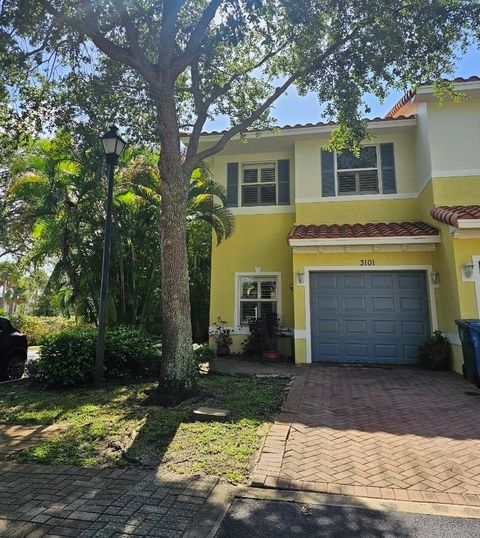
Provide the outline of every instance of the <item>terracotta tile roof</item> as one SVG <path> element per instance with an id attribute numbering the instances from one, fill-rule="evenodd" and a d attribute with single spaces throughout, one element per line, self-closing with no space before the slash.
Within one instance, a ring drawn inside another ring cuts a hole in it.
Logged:
<path id="1" fill-rule="evenodd" d="M 302 239 L 306 240 L 313 239 L 361 238 L 376 237 L 401 237 L 424 236 L 438 236 L 439 232 L 435 227 L 423 222 L 399 222 L 381 223 L 354 224 L 310 225 L 294 225 L 288 235 L 288 240 L 295 239 Z"/>
<path id="2" fill-rule="evenodd" d="M 333 127 L 338 125 L 338 123 L 333 121 L 328 122 L 322 122 L 301 124 L 287 125 L 277 128 L 282 131 L 285 130 L 305 128 L 311 128 L 327 126 L 331 126 Z M 368 123 L 376 123 L 400 120 L 408 120 L 415 119 L 415 115 L 405 116 L 401 116 L 395 117 L 376 117 L 371 119 L 367 119 Z M 224 134 L 228 130 L 218 131 L 202 132 L 200 136 L 219 135 Z M 256 132 L 268 132 L 270 129 L 248 129 L 245 133 Z M 182 137 L 186 137 L 190 136 L 190 133 L 182 133 Z"/>
<path id="3" fill-rule="evenodd" d="M 416 95 L 416 91 L 412 89 L 406 92 L 399 101 L 397 101 L 391 109 L 385 114 L 384 119 L 393 119 L 394 115 L 406 104 Z M 450 82 L 457 83 L 461 83 L 476 82 L 480 81 L 480 76 L 475 75 L 468 78 L 458 77 L 452 80 L 446 79 Z M 427 82 L 421 86 L 427 86 L 432 84 L 432 82 Z"/>
<path id="4" fill-rule="evenodd" d="M 434 219 L 449 225 L 457 227 L 459 219 L 474 220 L 480 219 L 480 205 L 459 205 L 457 206 L 441 206 L 431 209 L 430 214 Z"/>

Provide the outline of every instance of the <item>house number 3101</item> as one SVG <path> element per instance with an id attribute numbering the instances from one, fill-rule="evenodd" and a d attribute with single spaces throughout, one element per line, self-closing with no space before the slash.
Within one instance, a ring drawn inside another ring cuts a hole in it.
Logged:
<path id="1" fill-rule="evenodd" d="M 360 262 L 360 266 L 374 266 L 375 264 L 375 260 L 373 259 L 361 259 Z"/>

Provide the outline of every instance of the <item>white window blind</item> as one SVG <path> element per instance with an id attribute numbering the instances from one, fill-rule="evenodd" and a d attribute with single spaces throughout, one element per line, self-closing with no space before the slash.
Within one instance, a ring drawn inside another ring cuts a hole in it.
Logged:
<path id="1" fill-rule="evenodd" d="M 277 180 L 276 165 L 273 163 L 248 164 L 242 166 L 242 206 L 273 205 L 277 205 Z"/>
<path id="2" fill-rule="evenodd" d="M 337 154 L 337 173 L 338 195 L 365 194 L 374 194 L 379 193 L 379 180 L 377 146 L 367 146 L 361 148 L 360 155 L 356 156 L 351 152 L 347 151 Z"/>

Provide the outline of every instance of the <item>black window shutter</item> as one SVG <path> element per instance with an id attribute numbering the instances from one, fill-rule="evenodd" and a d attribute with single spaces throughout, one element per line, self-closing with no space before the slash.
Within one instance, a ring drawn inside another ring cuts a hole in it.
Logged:
<path id="1" fill-rule="evenodd" d="M 396 181 L 394 151 L 393 143 L 385 143 L 380 145 L 381 166 L 382 174 L 383 194 L 393 194 L 397 192 Z"/>
<path id="2" fill-rule="evenodd" d="M 233 162 L 235 163 L 227 163 L 227 203 L 228 207 L 238 207 L 238 185 L 239 177 L 238 179 L 239 171 L 239 163 Z"/>
<path id="3" fill-rule="evenodd" d="M 290 205 L 290 162 L 287 158 L 286 160 L 278 160 L 278 205 Z"/>
<path id="4" fill-rule="evenodd" d="M 334 158 L 334 153 L 329 151 L 322 150 L 321 151 L 321 165 L 322 187 L 322 196 L 335 196 L 335 181 Z"/>

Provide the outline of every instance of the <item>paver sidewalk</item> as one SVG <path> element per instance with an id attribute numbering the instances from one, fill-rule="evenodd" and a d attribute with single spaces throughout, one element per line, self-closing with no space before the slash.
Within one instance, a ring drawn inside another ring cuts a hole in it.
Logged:
<path id="1" fill-rule="evenodd" d="M 186 478 L 167 476 L 141 470 L 104 468 L 84 468 L 67 466 L 20 465 L 3 463 L 0 467 L 0 537 L 27 537 L 32 538 L 46 536 L 104 537 L 131 536 L 181 537 L 199 509 L 207 502 L 207 498 L 217 481 L 213 478 L 195 477 Z"/>
<path id="2" fill-rule="evenodd" d="M 453 372 L 429 372 L 418 369 L 334 367 L 313 365 L 310 369 L 299 371 L 282 412 L 266 437 L 251 485 L 348 494 L 389 499 L 435 502 L 480 506 L 480 391 Z"/>
<path id="3" fill-rule="evenodd" d="M 20 450 L 30 447 L 51 436 L 66 431 L 68 425 L 57 424 L 52 425 L 33 425 L 29 426 L 21 425 L 0 425 L 0 458 L 11 455 Z"/>

